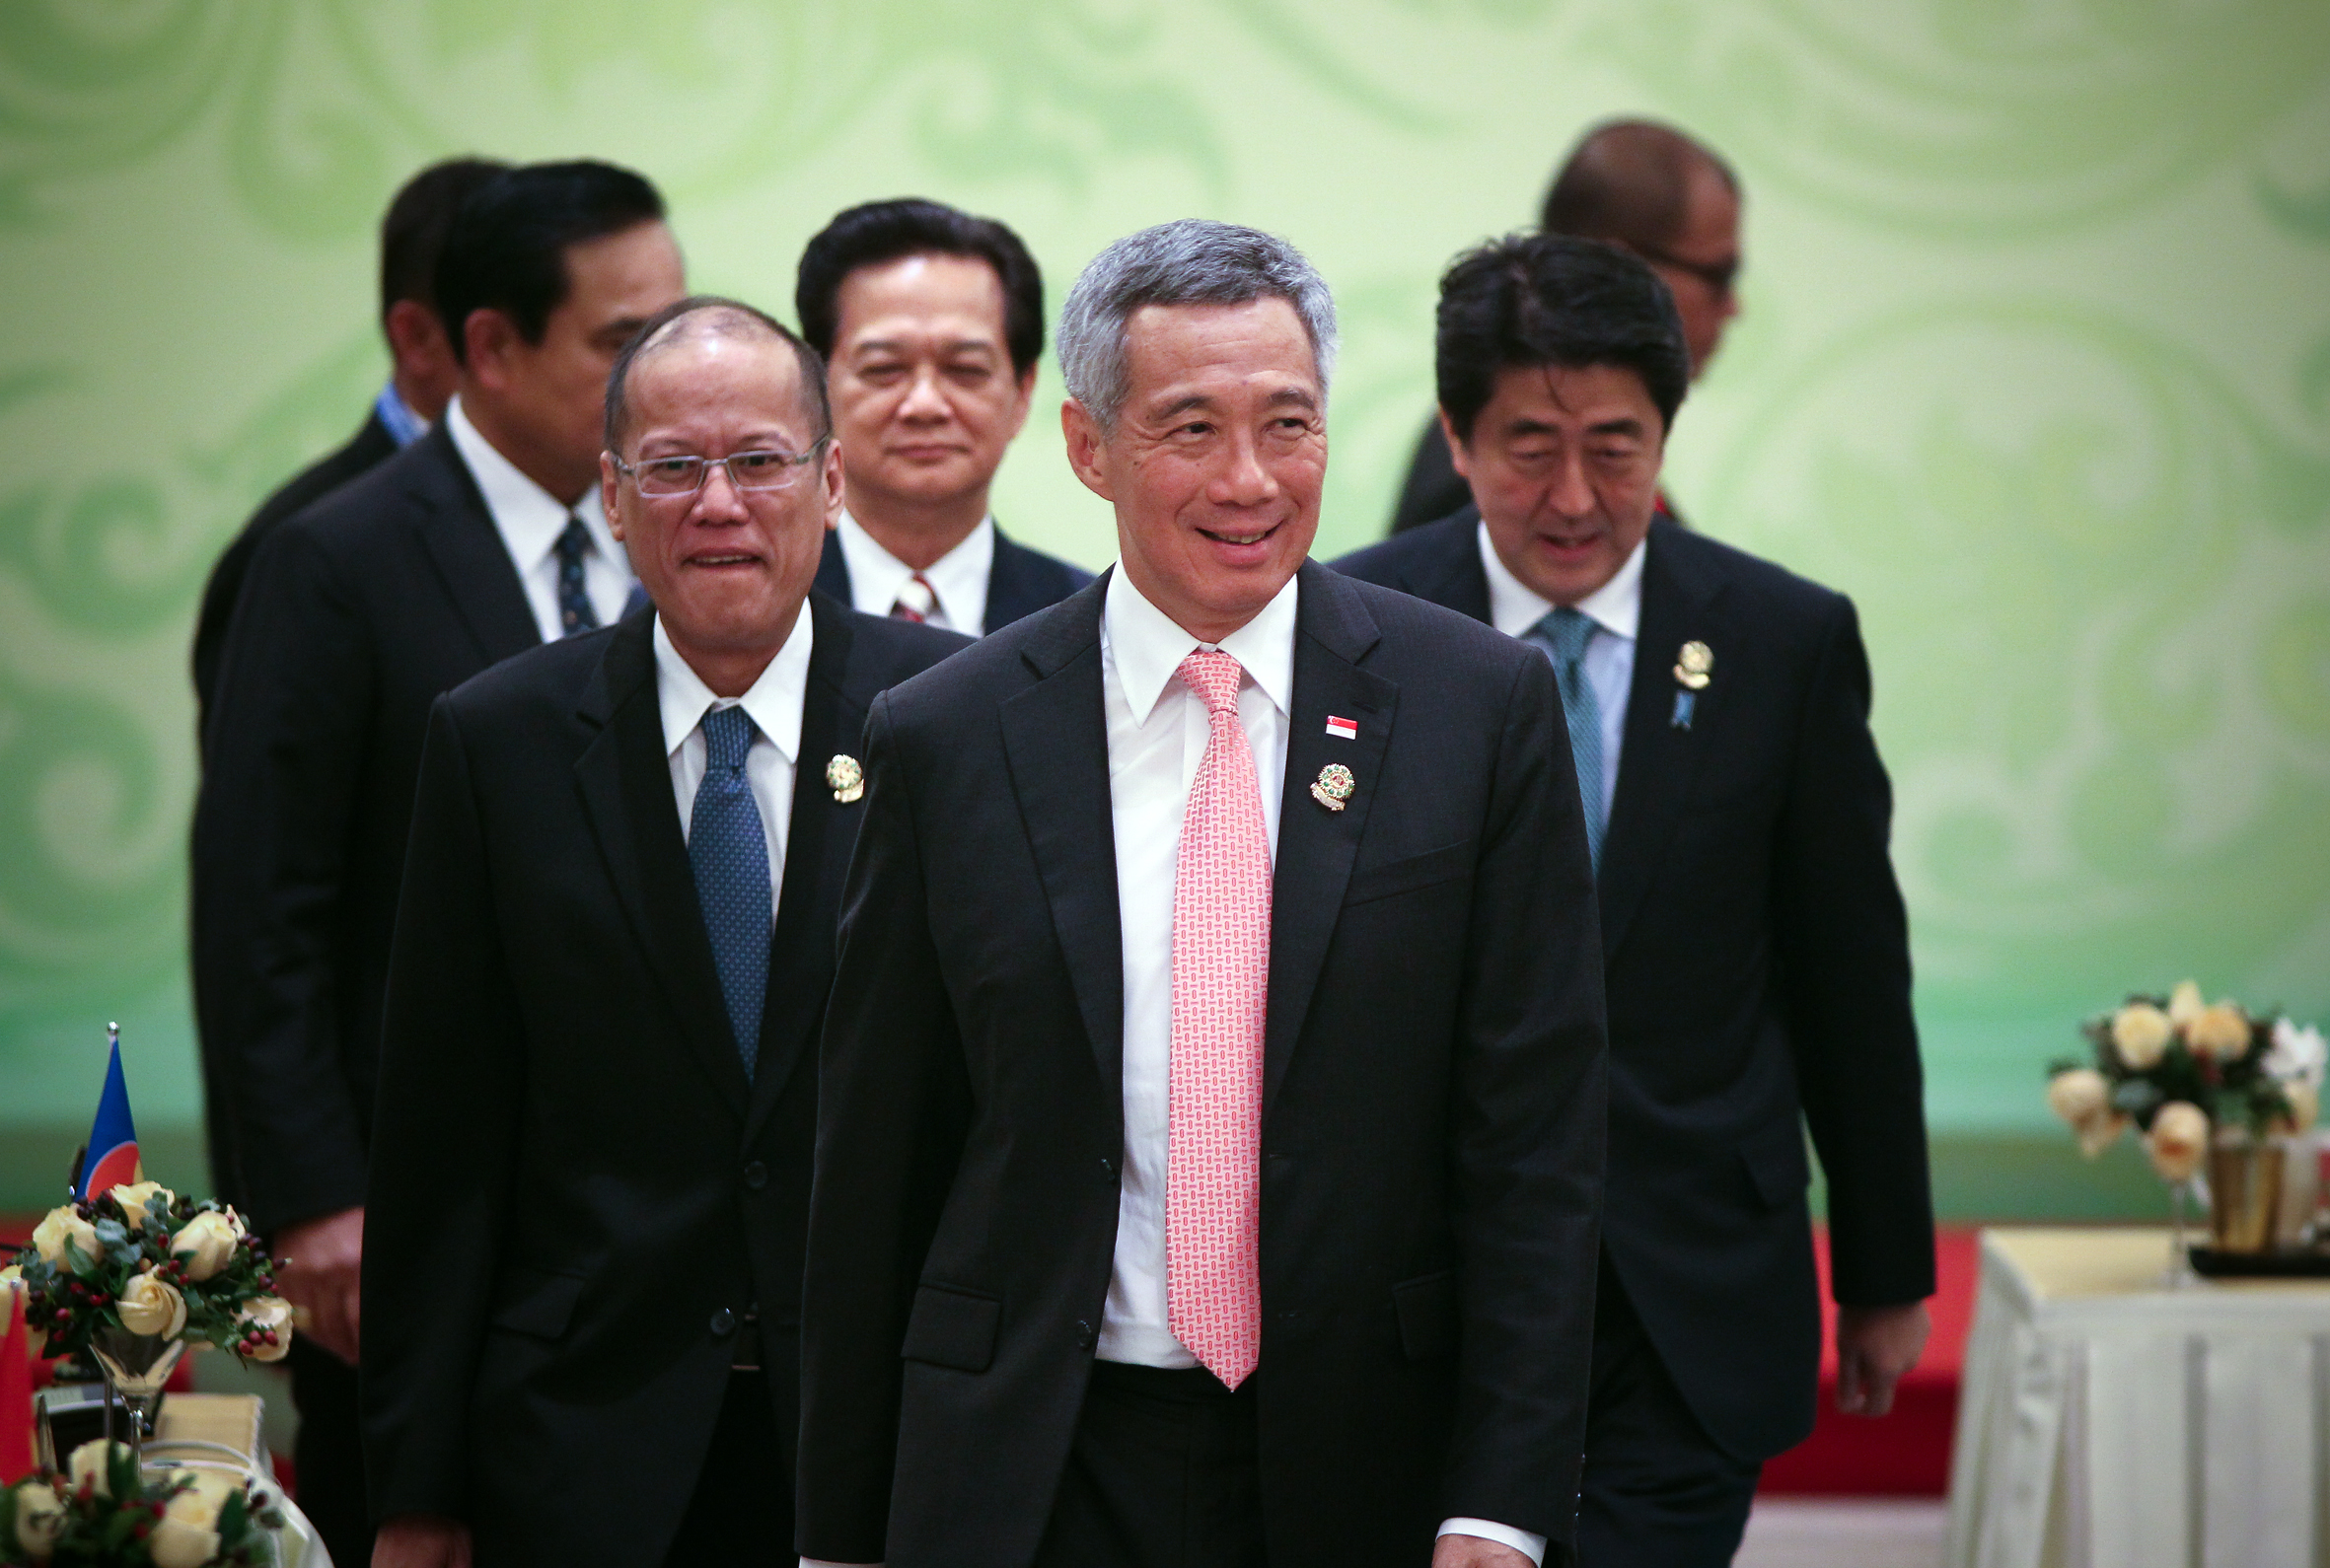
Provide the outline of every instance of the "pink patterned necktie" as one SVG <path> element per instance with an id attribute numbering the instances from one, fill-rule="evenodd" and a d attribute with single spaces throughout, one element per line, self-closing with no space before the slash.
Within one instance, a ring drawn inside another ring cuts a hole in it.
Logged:
<path id="1" fill-rule="evenodd" d="M 1227 653 L 1200 649 L 1184 659 L 1176 675 L 1209 710 L 1209 741 L 1189 795 L 1178 855 L 1172 938 L 1172 997 L 1167 1201 L 1168 1322 L 1176 1337 L 1223 1383 L 1234 1390 L 1254 1371 L 1259 1359 L 1261 1320 L 1258 1259 L 1260 1137 L 1271 913 L 1271 871 L 1254 757 L 1236 706 L 1242 667 Z"/>

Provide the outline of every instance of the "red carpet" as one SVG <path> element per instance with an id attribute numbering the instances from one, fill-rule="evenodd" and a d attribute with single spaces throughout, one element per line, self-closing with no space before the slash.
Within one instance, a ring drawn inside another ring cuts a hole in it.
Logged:
<path id="1" fill-rule="evenodd" d="M 1977 1235 L 1971 1230 L 1942 1230 L 1937 1239 L 1937 1294 L 1929 1304 L 1934 1330 L 1920 1364 L 1899 1385 L 1892 1412 L 1877 1420 L 1842 1414 L 1835 1409 L 1834 1303 L 1829 1299 L 1829 1262 L 1826 1232 L 1815 1233 L 1824 1316 L 1824 1348 L 1817 1423 L 1807 1441 L 1767 1463 L 1760 1490 L 1765 1494 L 1943 1496 L 1945 1492 L 1966 1338 L 1973 1315 L 1978 1275 Z"/>

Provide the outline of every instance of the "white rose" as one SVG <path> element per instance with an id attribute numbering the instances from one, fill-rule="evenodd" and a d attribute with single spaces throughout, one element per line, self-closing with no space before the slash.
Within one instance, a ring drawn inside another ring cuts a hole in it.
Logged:
<path id="1" fill-rule="evenodd" d="M 2177 1100 L 2160 1106 L 2144 1141 L 2154 1169 L 2163 1179 L 2173 1183 L 2188 1180 L 2199 1168 L 2210 1138 L 2210 1119 L 2197 1105 Z"/>
<path id="2" fill-rule="evenodd" d="M 69 1268 L 64 1248 L 68 1241 L 74 1243 L 88 1269 L 93 1271 L 103 1257 L 103 1248 L 92 1225 L 69 1206 L 55 1208 L 39 1222 L 33 1234 L 33 1242 L 41 1258 L 61 1268 Z"/>
<path id="3" fill-rule="evenodd" d="M 2125 1006 L 2115 1015 L 2111 1027 L 2112 1041 L 2123 1062 L 2131 1069 L 2141 1071 L 2149 1068 L 2159 1061 L 2173 1033 L 2167 1015 L 2149 1003 L 2137 1002 Z"/>
<path id="4" fill-rule="evenodd" d="M 198 1282 L 210 1280 L 232 1261 L 240 1241 L 228 1216 L 213 1210 L 197 1214 L 171 1239 L 168 1251 L 184 1263 L 186 1278 Z"/>
<path id="5" fill-rule="evenodd" d="M 17 1545 L 33 1559 L 44 1561 L 49 1558 L 66 1522 L 66 1508 L 48 1481 L 36 1478 L 23 1481 L 15 1490 L 15 1530 Z"/>
<path id="6" fill-rule="evenodd" d="M 109 1449 L 128 1454 L 127 1446 L 119 1443 L 109 1443 L 103 1439 L 95 1439 L 83 1444 L 72 1452 L 68 1461 L 68 1472 L 71 1489 L 78 1491 L 86 1483 L 100 1496 L 110 1496 L 107 1458 Z"/>
<path id="7" fill-rule="evenodd" d="M 247 1304 L 239 1316 L 242 1321 L 251 1328 L 273 1331 L 276 1336 L 274 1343 L 261 1342 L 246 1353 L 250 1360 L 265 1363 L 281 1360 L 288 1352 L 293 1336 L 291 1304 L 278 1297 L 261 1296 Z"/>
<path id="8" fill-rule="evenodd" d="M 168 1479 L 173 1482 L 183 1480 L 191 1483 L 188 1489 L 176 1493 L 166 1506 L 166 1517 L 178 1519 L 183 1524 L 205 1530 L 214 1528 L 226 1500 L 244 1490 L 241 1479 L 217 1470 L 181 1467 L 171 1470 Z"/>
<path id="9" fill-rule="evenodd" d="M 2101 1073 L 2089 1068 L 2075 1068 L 2056 1074 L 2048 1083 L 2047 1100 L 2050 1109 L 2073 1128 L 2077 1129 L 2109 1111 L 2110 1086 Z"/>
<path id="10" fill-rule="evenodd" d="M 2167 1008 L 2167 1016 L 2173 1024 L 2181 1028 L 2194 1020 L 2204 1011 L 2205 1004 L 2202 992 L 2196 981 L 2188 978 L 2177 985 L 2171 995 Z"/>
<path id="11" fill-rule="evenodd" d="M 2276 1021 L 2271 1046 L 2263 1064 L 2265 1071 L 2278 1080 L 2300 1082 L 2318 1086 L 2324 1078 L 2326 1066 L 2330 1066 L 2330 1045 L 2317 1026 L 2300 1028 L 2284 1017 Z"/>
<path id="12" fill-rule="evenodd" d="M 147 1203 L 158 1193 L 168 1205 L 176 1202 L 176 1194 L 156 1181 L 141 1180 L 133 1183 L 113 1186 L 109 1193 L 122 1208 L 126 1221 L 132 1229 L 143 1229 L 149 1222 Z"/>
<path id="13" fill-rule="evenodd" d="M 2083 1156 L 2093 1160 L 2113 1144 L 2130 1124 L 2131 1118 L 2123 1113 L 2113 1113 L 2098 1117 L 2076 1130 L 2077 1143 Z"/>
<path id="14" fill-rule="evenodd" d="M 201 1568 L 215 1557 L 221 1546 L 221 1538 L 216 1530 L 192 1525 L 171 1513 L 166 1513 L 145 1543 L 154 1568 Z"/>
<path id="15" fill-rule="evenodd" d="M 26 1288 L 20 1263 L 0 1267 L 0 1334 L 4 1334 L 9 1315 L 7 1301 L 10 1296 L 24 1293 Z M 45 1331 L 27 1323 L 28 1353 L 31 1359 L 39 1359 L 45 1342 Z"/>
<path id="16" fill-rule="evenodd" d="M 2229 1061 L 2236 1059 L 2247 1051 L 2252 1037 L 2250 1022 L 2240 1007 L 2231 1001 L 2221 1001 L 2203 1010 L 2185 1029 L 2187 1043 L 2196 1055 Z"/>
<path id="17" fill-rule="evenodd" d="M 123 1289 L 118 1300 L 117 1309 L 123 1327 L 133 1334 L 175 1337 L 182 1332 L 187 1319 L 187 1310 L 182 1296 L 176 1288 L 150 1272 L 135 1275 Z"/>

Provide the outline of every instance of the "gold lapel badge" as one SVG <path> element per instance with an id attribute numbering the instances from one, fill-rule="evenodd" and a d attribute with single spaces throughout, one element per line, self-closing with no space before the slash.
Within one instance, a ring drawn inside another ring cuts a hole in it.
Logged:
<path id="1" fill-rule="evenodd" d="M 1342 812 L 1355 789 L 1355 778 L 1349 768 L 1340 763 L 1325 766 L 1309 789 L 1313 798 L 1331 812 Z"/>
<path id="2" fill-rule="evenodd" d="M 1694 640 L 1685 643 L 1680 650 L 1678 660 L 1673 672 L 1675 679 L 1685 688 L 1695 692 L 1704 689 L 1710 682 L 1714 660 L 1711 650 L 1705 642 Z"/>
<path id="3" fill-rule="evenodd" d="M 864 772 L 857 760 L 845 754 L 836 754 L 827 765 L 825 777 L 837 803 L 845 805 L 857 802 L 864 794 Z"/>

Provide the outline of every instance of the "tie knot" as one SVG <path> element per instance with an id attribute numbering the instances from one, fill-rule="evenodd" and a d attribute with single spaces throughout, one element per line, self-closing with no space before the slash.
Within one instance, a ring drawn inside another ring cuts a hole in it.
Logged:
<path id="1" fill-rule="evenodd" d="M 700 723 L 708 748 L 708 766 L 718 768 L 741 768 L 758 731 L 749 714 L 739 705 L 708 712 Z"/>
<path id="2" fill-rule="evenodd" d="M 1199 649 L 1190 653 L 1179 666 L 1176 676 L 1204 703 L 1210 714 L 1236 713 L 1237 699 L 1243 669 L 1235 657 L 1219 650 Z"/>
<path id="3" fill-rule="evenodd" d="M 570 516 L 564 528 L 555 542 L 554 549 L 561 565 L 577 565 L 592 548 L 592 540 L 588 530 L 579 518 Z"/>
<path id="4" fill-rule="evenodd" d="M 1597 626 L 1593 619 L 1574 607 L 1564 606 L 1556 608 L 1538 622 L 1535 629 L 1548 641 L 1559 659 L 1567 664 L 1574 664 L 1580 659 Z"/>

